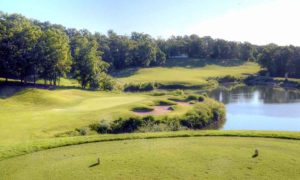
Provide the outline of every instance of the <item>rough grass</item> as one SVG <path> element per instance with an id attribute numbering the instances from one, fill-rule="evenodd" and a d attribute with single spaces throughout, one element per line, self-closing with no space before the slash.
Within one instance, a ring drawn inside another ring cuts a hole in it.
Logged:
<path id="1" fill-rule="evenodd" d="M 210 64 L 203 64 L 203 66 L 198 65 L 194 63 L 191 63 L 191 66 L 185 66 L 189 63 L 184 61 L 191 61 L 194 59 L 181 59 L 169 61 L 165 67 L 144 68 L 136 69 L 127 69 L 122 71 L 117 74 L 118 80 L 125 83 L 142 82 L 154 82 L 169 85 L 175 84 L 190 85 L 200 85 L 207 84 L 209 78 L 217 78 L 224 77 L 230 75 L 234 77 L 241 77 L 245 74 L 252 74 L 257 73 L 260 69 L 259 64 L 249 62 L 243 63 L 238 64 L 234 66 L 229 66 Z M 178 61 L 176 63 L 173 61 Z"/>
<path id="2" fill-rule="evenodd" d="M 158 179 L 264 179 L 298 179 L 300 175 L 300 141 L 258 138 L 222 137 L 191 137 L 189 138 L 176 138 L 144 139 L 104 142 L 65 147 L 39 152 L 0 161 L 0 170 L 1 178 L 6 179 Z M 256 158 L 252 158 L 255 149 L 259 149 L 259 156 Z M 97 158 L 100 158 L 100 165 L 95 165 Z M 174 133 L 165 133 L 163 136 L 174 135 Z M 151 135 L 136 135 L 135 136 L 146 136 L 151 137 Z M 191 134 L 184 132 L 188 136 Z"/>

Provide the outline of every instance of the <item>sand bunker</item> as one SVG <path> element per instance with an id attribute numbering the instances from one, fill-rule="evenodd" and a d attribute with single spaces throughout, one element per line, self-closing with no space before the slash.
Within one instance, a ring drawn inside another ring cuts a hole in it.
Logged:
<path id="1" fill-rule="evenodd" d="M 172 111 L 171 106 L 156 106 L 152 107 L 155 108 L 151 111 L 135 111 L 134 113 L 138 115 L 162 115 L 168 113 Z"/>
<path id="2" fill-rule="evenodd" d="M 152 111 L 134 111 L 135 114 L 144 116 L 145 115 L 162 115 L 172 112 L 173 110 L 171 106 L 154 106 Z M 184 106 L 191 106 L 191 104 L 187 102 L 177 102 L 176 101 L 177 105 Z"/>
<path id="3" fill-rule="evenodd" d="M 175 102 L 179 105 L 184 106 L 190 106 L 192 105 L 188 102 Z"/>

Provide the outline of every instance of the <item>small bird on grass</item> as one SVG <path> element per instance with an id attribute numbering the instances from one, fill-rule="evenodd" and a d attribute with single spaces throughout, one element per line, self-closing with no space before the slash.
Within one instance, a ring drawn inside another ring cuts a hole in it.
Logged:
<path id="1" fill-rule="evenodd" d="M 252 158 L 254 158 L 258 157 L 259 153 L 258 149 L 255 149 L 255 151 L 253 155 L 252 154 Z"/>

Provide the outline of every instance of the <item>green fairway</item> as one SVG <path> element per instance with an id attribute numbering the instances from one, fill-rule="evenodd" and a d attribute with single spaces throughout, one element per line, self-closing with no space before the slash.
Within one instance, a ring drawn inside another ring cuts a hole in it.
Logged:
<path id="1" fill-rule="evenodd" d="M 73 130 L 94 122 L 98 122 L 102 119 L 109 119 L 129 113 L 129 106 L 145 100 L 147 96 L 139 94 L 127 94 L 103 92 L 94 92 L 78 90 L 51 90 L 28 89 L 23 91 L 22 91 L 11 97 L 6 99 L 0 99 L 0 115 L 0 130 L 0 141 L 2 145 L 6 143 L 13 143 L 21 141 L 45 137 L 51 137 L 58 133 Z"/>
<path id="2" fill-rule="evenodd" d="M 190 62 L 194 59 L 181 59 L 177 60 L 173 60 L 167 64 L 166 67 L 141 68 L 136 71 L 128 69 L 120 72 L 118 75 L 119 76 L 118 80 L 122 82 L 130 83 L 141 82 L 155 82 L 165 84 L 175 84 L 192 85 L 196 85 L 207 84 L 207 79 L 212 78 L 223 77 L 229 75 L 236 77 L 241 77 L 245 74 L 253 74 L 258 72 L 260 68 L 258 64 L 254 63 L 248 62 L 234 66 L 211 65 L 203 65 L 203 67 L 194 62 Z M 179 61 L 175 63 L 173 61 Z M 187 61 L 189 62 L 181 62 L 183 61 Z M 190 63 L 192 65 L 187 66 Z"/>
<path id="3" fill-rule="evenodd" d="M 64 147 L 30 154 L 0 161 L 0 174 L 3 179 L 157 179 L 253 179 L 297 179 L 300 175 L 300 141 L 258 138 L 220 137 L 192 137 L 188 138 L 174 138 L 150 139 L 104 142 Z M 256 158 L 252 158 L 255 149 L 259 149 L 259 156 Z M 93 166 L 97 161 L 98 156 L 100 159 L 100 165 Z"/>
<path id="4" fill-rule="evenodd" d="M 75 136 L 67 133 L 74 132 L 76 128 L 84 128 L 91 134 L 96 134 L 95 130 L 90 132 L 88 126 L 95 123 L 98 123 L 103 120 L 108 121 L 112 121 L 121 117 L 123 118 L 137 116 L 132 110 L 134 107 L 154 105 L 155 102 L 166 101 L 168 97 L 172 97 L 172 95 L 153 96 L 151 93 L 147 94 L 137 93 L 119 93 L 92 91 L 87 91 L 70 89 L 66 90 L 53 90 L 31 89 L 25 89 L 10 97 L 4 99 L 0 99 L 0 148 L 0 154 L 3 150 L 1 146 L 5 147 L 37 139 L 46 138 L 52 138 L 58 136 Z M 156 118 L 164 118 L 164 116 L 170 117 L 183 115 L 193 108 L 193 105 L 174 105 L 174 110 L 167 114 L 157 115 Z M 203 113 L 210 107 L 222 106 L 211 99 L 205 98 L 204 102 L 198 103 L 199 107 L 203 109 Z"/>

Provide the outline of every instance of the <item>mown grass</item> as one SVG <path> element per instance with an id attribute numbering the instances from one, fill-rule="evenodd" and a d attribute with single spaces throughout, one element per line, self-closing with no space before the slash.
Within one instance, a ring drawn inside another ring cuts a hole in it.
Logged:
<path id="1" fill-rule="evenodd" d="M 151 108 L 157 102 L 171 102 L 166 99 L 172 95 L 154 96 L 150 94 L 134 93 L 101 92 L 77 90 L 76 89 L 60 90 L 25 89 L 8 98 L 0 99 L 0 142 L 1 146 L 9 146 L 20 142 L 33 140 L 41 138 L 49 138 L 61 135 L 73 131 L 77 128 L 88 128 L 90 124 L 98 123 L 103 120 L 108 121 L 116 120 L 120 117 L 124 118 L 134 116 L 136 116 L 132 110 L 138 106 Z M 167 115 L 170 116 L 179 116 L 184 114 L 188 111 L 192 109 L 192 106 L 181 106 Z M 209 105 L 215 101 L 207 98 L 204 106 Z M 156 118 L 164 118 L 159 116 Z"/>
<path id="2" fill-rule="evenodd" d="M 109 93 L 111 92 L 96 92 L 77 90 L 52 90 L 30 89 L 26 89 L 8 98 L 0 99 L 0 130 L 0 144 L 4 144 L 39 138 L 52 137 L 56 134 L 82 127 L 101 120 L 111 120 L 120 116 L 125 116 L 130 114 L 130 110 L 129 107 L 137 103 L 147 100 L 150 96 L 139 94 Z"/>
<path id="3" fill-rule="evenodd" d="M 234 66 L 229 66 L 210 64 L 203 64 L 203 66 L 198 66 L 193 63 L 189 66 L 185 66 L 188 62 L 194 59 L 176 59 L 174 60 L 170 60 L 165 67 L 142 68 L 138 69 L 127 69 L 120 72 L 115 75 L 118 79 L 120 81 L 124 83 L 153 82 L 167 85 L 178 84 L 190 86 L 197 85 L 203 85 L 208 84 L 208 78 L 219 78 L 224 77 L 230 75 L 237 78 L 241 77 L 246 74 L 252 74 L 257 73 L 260 69 L 259 65 L 255 63 L 249 62 L 238 64 Z M 201 62 L 203 60 L 198 60 Z M 178 61 L 176 63 L 173 61 Z M 187 63 L 183 61 L 188 61 Z"/>
<path id="4" fill-rule="evenodd" d="M 129 139 L 138 138 L 134 140 L 115 141 L 94 143 L 59 148 L 30 154 L 0 161 L 0 170 L 1 178 L 6 179 L 158 179 L 271 179 L 297 179 L 300 175 L 300 141 L 276 139 L 256 138 L 226 137 L 184 137 L 188 136 L 223 135 L 232 135 L 261 134 L 272 137 L 272 133 L 262 132 L 235 132 L 213 131 L 200 132 L 159 133 L 157 134 L 136 134 L 114 135 L 115 139 Z M 259 149 L 259 156 L 256 158 L 252 158 L 255 149 Z M 175 137 L 176 133 L 178 138 L 166 138 L 152 139 L 158 137 Z M 97 158 L 100 158 L 100 165 L 95 165 Z M 291 133 L 282 133 L 283 137 Z M 146 140 L 141 138 L 153 138 Z M 106 135 L 106 140 L 110 137 Z M 297 136 L 299 139 L 299 132 Z"/>
<path id="5" fill-rule="evenodd" d="M 85 136 L 65 137 L 49 138 L 29 140 L 7 144 L 0 144 L 0 160 L 1 160 L 38 151 L 54 148 L 65 146 L 97 142 L 126 140 L 139 139 L 167 138 L 184 137 L 212 136 L 217 136 L 240 137 L 255 137 L 270 138 L 285 139 L 300 140 L 300 132 L 294 132 L 272 131 L 232 131 L 210 130 L 204 130 L 194 131 L 191 130 L 187 131 L 162 132 L 150 133 L 136 133 L 114 134 L 109 134 L 95 135 Z"/>

